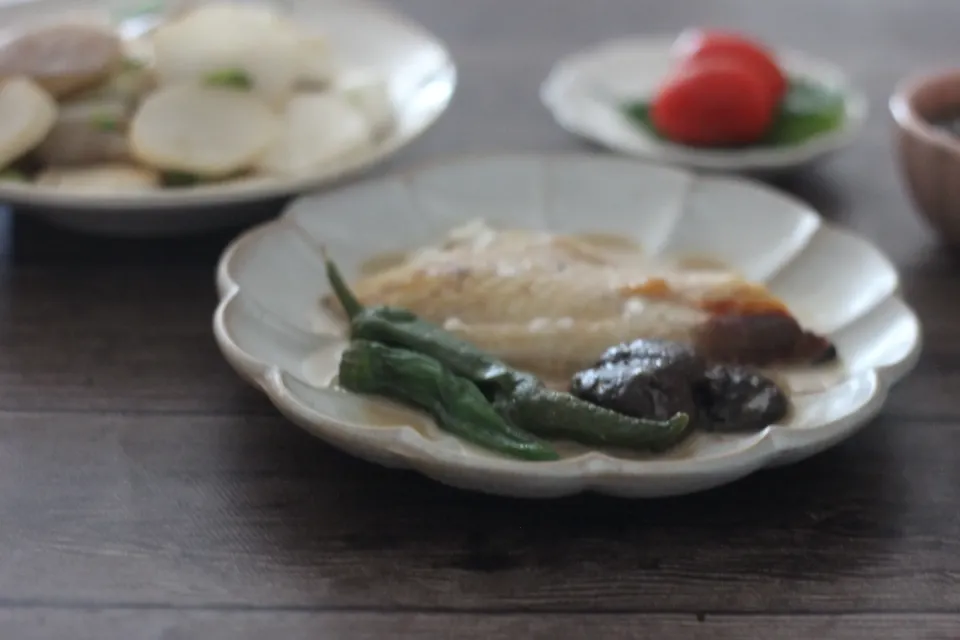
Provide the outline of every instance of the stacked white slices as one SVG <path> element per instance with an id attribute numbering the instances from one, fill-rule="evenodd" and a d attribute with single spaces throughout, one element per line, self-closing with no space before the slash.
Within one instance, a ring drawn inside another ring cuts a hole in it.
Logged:
<path id="1" fill-rule="evenodd" d="M 294 179 L 313 174 L 355 152 L 370 149 L 384 120 L 392 113 L 385 82 L 367 78 L 359 82 L 338 71 L 324 40 L 271 9 L 253 4 L 214 3 L 179 14 L 136 41 L 127 42 L 106 26 L 67 22 L 19 32 L 0 45 L 0 169 L 2 177 L 85 194 L 142 191 L 252 179 Z"/>
<path id="2" fill-rule="evenodd" d="M 57 108 L 54 100 L 44 89 L 34 82 L 25 78 L 16 77 L 6 81 L 0 88 L 0 164 L 5 166 L 42 142 L 53 127 L 56 121 Z"/>
<path id="3" fill-rule="evenodd" d="M 346 96 L 329 90 L 333 78 L 332 67 L 316 36 L 305 35 L 283 17 L 256 5 L 208 5 L 160 27 L 153 37 L 154 63 L 160 88 L 143 103 L 132 124 L 130 141 L 135 156 L 147 165 L 214 179 L 251 172 L 288 176 L 308 173 L 348 151 L 369 143 L 373 126 Z"/>

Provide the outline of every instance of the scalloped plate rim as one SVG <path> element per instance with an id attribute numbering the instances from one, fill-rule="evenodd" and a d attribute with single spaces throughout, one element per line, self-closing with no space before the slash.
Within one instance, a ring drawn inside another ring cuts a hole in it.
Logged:
<path id="1" fill-rule="evenodd" d="M 762 468 L 779 465 L 779 459 L 795 451 L 777 434 L 790 428 L 771 425 L 746 446 L 729 452 L 684 460 L 623 460 L 596 451 L 555 462 L 531 463 L 496 457 L 465 455 L 438 447 L 408 426 L 360 429 L 325 416 L 308 406 L 282 381 L 286 373 L 279 366 L 259 360 L 243 351 L 232 338 L 225 315 L 242 288 L 231 276 L 232 259 L 242 248 L 274 230 L 296 224 L 288 214 L 303 199 L 322 201 L 328 194 L 311 194 L 291 202 L 282 216 L 247 230 L 228 244 L 217 265 L 216 280 L 219 300 L 212 322 L 215 339 L 226 360 L 244 380 L 264 392 L 281 413 L 300 427 L 328 442 L 354 437 L 353 445 L 360 449 L 379 448 L 391 458 L 390 467 L 411 469 L 450 485 L 483 492 L 520 497 L 552 497 L 588 491 L 635 497 L 679 495 L 731 482 Z M 915 330 L 910 348 L 899 360 L 859 372 L 852 380 L 867 379 L 872 391 L 865 401 L 853 411 L 805 431 L 827 429 L 829 442 L 797 460 L 841 442 L 867 424 L 884 406 L 891 387 L 909 373 L 917 363 L 922 347 L 922 329 L 914 310 L 901 298 L 897 269 L 874 244 L 847 229 L 823 220 L 803 201 L 758 182 L 737 176 L 700 176 L 684 169 L 631 158 L 617 158 L 589 153 L 529 154 L 468 154 L 427 163 L 349 188 L 361 189 L 377 183 L 400 180 L 437 168 L 477 161 L 526 159 L 547 162 L 554 160 L 590 161 L 594 159 L 667 170 L 702 180 L 745 184 L 801 206 L 817 218 L 819 228 L 856 238 L 876 251 L 897 277 L 895 289 L 874 305 L 894 298 L 907 313 Z M 668 481 L 676 477 L 678 485 L 701 482 L 699 488 L 644 492 L 643 482 L 653 480 Z M 554 492 L 537 484 L 544 480 L 573 483 Z M 625 479 L 634 480 L 636 484 L 625 489 L 619 483 Z M 390 441 L 389 449 L 377 440 Z M 589 465 L 594 460 L 601 460 L 601 465 Z M 810 442 L 799 442 L 800 450 Z M 368 457 L 354 450 L 354 456 Z M 500 486 L 506 478 L 510 486 Z"/>

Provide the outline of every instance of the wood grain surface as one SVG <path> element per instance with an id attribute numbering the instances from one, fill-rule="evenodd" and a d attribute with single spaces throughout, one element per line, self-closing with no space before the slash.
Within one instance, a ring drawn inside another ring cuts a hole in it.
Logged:
<path id="1" fill-rule="evenodd" d="M 917 371 L 896 388 L 881 416 L 857 437 L 805 463 L 761 473 L 728 487 L 681 499 L 635 502 L 590 496 L 536 503 L 460 493 L 410 473 L 370 466 L 322 445 L 286 421 L 222 362 L 210 333 L 215 259 L 235 232 L 165 242 L 105 240 L 60 232 L 25 216 L 0 215 L 0 640 L 206 640 L 258 638 L 507 638 L 810 639 L 960 639 L 960 282 L 958 261 L 921 225 L 904 195 L 893 157 L 885 100 L 902 75 L 957 60 L 957 0 L 591 0 L 397 0 L 395 4 L 448 42 L 459 64 L 461 85 L 450 112 L 425 137 L 374 176 L 456 152 L 565 151 L 589 148 L 555 126 L 537 100 L 537 87 L 557 57 L 605 38 L 637 32 L 672 31 L 693 23 L 731 26 L 840 62 L 871 97 L 873 113 L 857 145 L 816 168 L 779 180 L 776 185 L 809 201 L 827 217 L 870 237 L 894 259 L 903 273 L 903 291 L 924 322 L 926 349 Z"/>

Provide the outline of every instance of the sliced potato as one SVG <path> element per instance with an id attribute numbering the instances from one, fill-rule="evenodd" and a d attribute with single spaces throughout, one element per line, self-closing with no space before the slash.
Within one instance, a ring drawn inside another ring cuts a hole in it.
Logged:
<path id="1" fill-rule="evenodd" d="M 0 167 L 5 167 L 39 145 L 51 130 L 57 120 L 57 106 L 55 101 L 45 90 L 29 79 L 23 78 L 13 78 L 0 83 Z"/>
<path id="2" fill-rule="evenodd" d="M 294 176 L 310 172 L 369 143 L 371 134 L 370 124 L 362 114 L 340 95 L 324 93 L 296 95 L 288 104 L 285 113 L 283 132 L 259 164 L 260 170 L 275 175 Z"/>
<path id="3" fill-rule="evenodd" d="M 232 5 L 210 5 L 196 10 L 179 20 L 159 27 L 153 35 L 154 60 L 161 85 L 190 83 L 204 85 L 211 76 L 243 74 L 248 79 L 252 90 L 274 104 L 282 104 L 291 94 L 303 67 L 300 33 L 290 24 L 259 6 Z"/>
<path id="4" fill-rule="evenodd" d="M 116 98 L 90 98 L 69 102 L 61 105 L 56 123 L 44 140 L 35 151 L 35 155 L 42 163 L 50 165 L 71 165 L 123 161 L 130 157 L 126 133 L 130 120 L 131 112 L 126 102 Z"/>
<path id="5" fill-rule="evenodd" d="M 43 186 L 65 190 L 90 193 L 113 193 L 146 191 L 157 189 L 160 185 L 159 177 L 157 173 L 148 169 L 128 164 L 108 163 L 83 167 L 50 167 L 37 176 L 36 183 Z"/>
<path id="6" fill-rule="evenodd" d="M 143 163 L 162 170 L 192 173 L 207 178 L 221 177 L 245 170 L 254 165 L 279 136 L 281 127 L 277 114 L 266 104 L 251 93 L 231 89 L 181 85 L 161 89 L 150 95 L 142 104 L 131 125 L 129 138 L 133 154 Z"/>
<path id="7" fill-rule="evenodd" d="M 24 32 L 0 44 L 0 78 L 23 76 L 29 77 L 56 97 L 62 97 L 102 83 L 121 63 L 123 54 L 120 38 L 105 26 L 78 22 L 39 26 Z"/>

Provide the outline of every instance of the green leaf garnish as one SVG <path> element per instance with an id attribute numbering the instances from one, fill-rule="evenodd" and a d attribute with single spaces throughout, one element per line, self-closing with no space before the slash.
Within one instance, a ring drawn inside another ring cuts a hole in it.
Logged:
<path id="1" fill-rule="evenodd" d="M 780 147 L 796 145 L 839 128 L 843 123 L 846 115 L 844 95 L 840 92 L 805 79 L 791 79 L 787 92 L 780 104 L 772 125 L 763 139 L 753 144 L 728 146 L 728 149 L 759 147 Z M 621 106 L 622 112 L 631 123 L 640 126 L 658 139 L 667 142 L 673 142 L 658 132 L 650 115 L 651 105 L 650 101 L 630 101 Z"/>
<path id="2" fill-rule="evenodd" d="M 806 80 L 792 80 L 787 93 L 782 101 L 773 125 L 765 138 L 764 144 L 772 146 L 783 146 L 799 144 L 812 138 L 841 127 L 845 116 L 845 103 L 843 94 Z"/>
<path id="3" fill-rule="evenodd" d="M 653 135 L 659 139 L 667 140 L 659 132 L 653 123 L 651 115 L 651 103 L 647 101 L 634 101 L 625 103 L 621 108 L 625 116 L 634 124 L 640 125 Z"/>
<path id="4" fill-rule="evenodd" d="M 134 58 L 129 57 L 125 57 L 122 62 L 122 66 L 124 71 L 138 71 L 145 68 L 146 64 L 142 61 Z"/>
<path id="5" fill-rule="evenodd" d="M 210 73 L 204 78 L 205 84 L 212 86 L 218 86 L 241 89 L 251 89 L 254 83 L 246 72 L 240 69 L 227 69 Z"/>
<path id="6" fill-rule="evenodd" d="M 201 181 L 199 176 L 185 172 L 175 171 L 166 171 L 161 176 L 161 181 L 163 186 L 172 188 L 193 186 L 197 184 Z"/>

